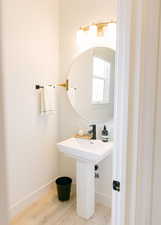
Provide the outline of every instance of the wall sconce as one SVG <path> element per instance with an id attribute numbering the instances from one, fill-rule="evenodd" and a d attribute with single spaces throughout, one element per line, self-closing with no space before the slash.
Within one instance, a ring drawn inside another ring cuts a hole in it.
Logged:
<path id="1" fill-rule="evenodd" d="M 79 31 L 77 33 L 77 43 L 80 48 L 88 48 L 94 46 L 106 46 L 115 50 L 116 48 L 116 21 L 110 21 L 108 22 L 94 23 L 90 25 L 80 27 Z"/>

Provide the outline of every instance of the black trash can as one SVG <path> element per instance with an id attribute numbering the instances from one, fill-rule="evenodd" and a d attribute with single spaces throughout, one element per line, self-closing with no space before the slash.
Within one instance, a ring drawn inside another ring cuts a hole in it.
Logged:
<path id="1" fill-rule="evenodd" d="M 70 199 L 71 186 L 72 180 L 71 178 L 67 177 L 59 177 L 61 178 L 57 178 L 56 181 L 57 188 L 58 198 L 61 201 L 66 201 Z"/>

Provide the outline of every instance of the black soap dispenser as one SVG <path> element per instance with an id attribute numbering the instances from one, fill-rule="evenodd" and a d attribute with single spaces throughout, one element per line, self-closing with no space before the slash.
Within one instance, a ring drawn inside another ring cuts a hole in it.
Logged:
<path id="1" fill-rule="evenodd" d="M 104 142 L 108 142 L 108 129 L 107 131 L 106 127 L 105 125 L 102 131 L 102 141 Z"/>

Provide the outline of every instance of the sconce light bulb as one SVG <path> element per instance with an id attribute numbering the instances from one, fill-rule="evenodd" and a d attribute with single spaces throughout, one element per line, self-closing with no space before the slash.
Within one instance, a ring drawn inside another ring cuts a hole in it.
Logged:
<path id="1" fill-rule="evenodd" d="M 79 44 L 84 41 L 85 37 L 84 36 L 84 31 L 80 29 L 77 33 L 77 43 Z"/>

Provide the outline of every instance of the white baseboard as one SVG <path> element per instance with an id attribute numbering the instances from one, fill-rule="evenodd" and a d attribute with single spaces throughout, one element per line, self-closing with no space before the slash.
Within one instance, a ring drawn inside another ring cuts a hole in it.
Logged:
<path id="1" fill-rule="evenodd" d="M 12 219 L 14 217 L 23 210 L 37 200 L 45 193 L 49 190 L 51 186 L 54 182 L 57 179 L 55 178 L 54 178 L 51 180 L 46 184 L 42 186 L 36 190 L 31 193 L 27 195 L 22 199 L 21 200 L 16 202 L 15 204 L 11 205 L 9 215 L 10 213 L 10 219 Z"/>
<path id="2" fill-rule="evenodd" d="M 104 194 L 96 192 L 96 202 L 104 205 L 110 208 L 112 208 L 112 200 L 111 196 L 108 196 Z"/>

